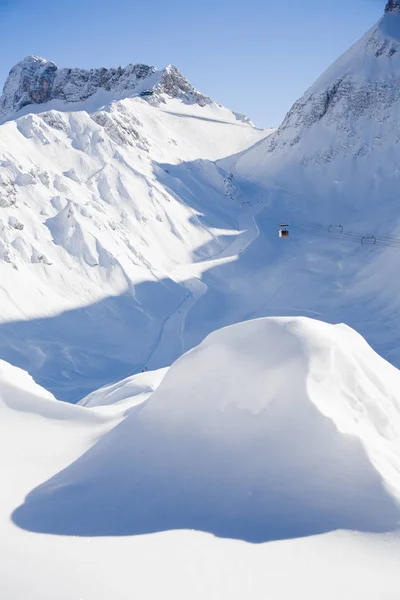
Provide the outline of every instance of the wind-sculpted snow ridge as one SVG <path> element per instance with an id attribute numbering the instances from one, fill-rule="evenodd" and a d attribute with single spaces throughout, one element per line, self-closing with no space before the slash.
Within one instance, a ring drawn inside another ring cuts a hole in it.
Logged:
<path id="1" fill-rule="evenodd" d="M 49 392 L 37 384 L 28 373 L 0 359 L 0 412 L 4 436 L 7 429 L 14 426 L 9 422 L 10 416 L 18 413 L 32 415 L 34 419 L 41 418 L 62 422 L 77 423 L 93 425 L 104 420 L 94 413 L 90 413 L 82 408 L 59 401 Z M 30 417 L 23 425 L 25 427 Z M 36 432 L 32 431 L 33 438 Z"/>
<path id="2" fill-rule="evenodd" d="M 3 94 L 0 98 L 0 120 L 16 113 L 26 106 L 46 103 L 53 100 L 60 100 L 70 104 L 84 101 L 101 91 L 113 93 L 115 98 L 142 94 L 153 103 L 165 102 L 164 94 L 191 104 L 195 103 L 202 106 L 212 103 L 211 99 L 199 93 L 175 67 L 170 65 L 159 71 L 155 67 L 142 64 L 131 64 L 126 67 L 89 69 L 73 68 L 59 68 L 55 63 L 39 57 L 28 56 L 12 68 L 4 86 Z"/>
<path id="3" fill-rule="evenodd" d="M 140 404 L 149 398 L 152 393 L 159 387 L 169 367 L 155 371 L 146 371 L 133 376 L 129 377 L 122 381 L 105 386 L 93 392 L 81 400 L 78 404 L 87 408 L 110 407 L 114 407 L 117 405 L 118 412 L 124 403 L 130 407 Z"/>
<path id="4" fill-rule="evenodd" d="M 212 334 L 199 346 L 182 357 L 169 369 L 159 387 L 139 409 L 132 409 L 127 418 L 77 461 L 28 495 L 24 504 L 12 515 L 18 526 L 34 531 L 78 536 L 131 535 L 178 529 L 207 531 L 219 536 L 259 542 L 319 534 L 336 529 L 348 529 L 366 532 L 388 532 L 398 529 L 400 513 L 400 372 L 378 356 L 358 334 L 344 325 L 331 325 L 305 318 L 266 318 L 232 326 Z"/>

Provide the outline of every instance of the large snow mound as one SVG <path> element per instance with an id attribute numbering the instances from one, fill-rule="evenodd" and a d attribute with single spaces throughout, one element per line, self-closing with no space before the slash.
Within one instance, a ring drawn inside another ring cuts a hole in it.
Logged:
<path id="1" fill-rule="evenodd" d="M 400 517 L 400 372 L 378 356 L 358 334 L 344 325 L 331 325 L 305 318 L 265 318 L 235 325 L 213 333 L 199 346 L 182 357 L 169 369 L 160 386 L 145 403 L 131 410 L 128 417 L 74 463 L 28 495 L 24 504 L 14 512 L 13 519 L 20 527 L 35 531 L 72 535 L 118 535 L 139 534 L 175 529 L 194 529 L 254 542 L 303 536 L 339 529 L 379 532 L 396 530 Z"/>

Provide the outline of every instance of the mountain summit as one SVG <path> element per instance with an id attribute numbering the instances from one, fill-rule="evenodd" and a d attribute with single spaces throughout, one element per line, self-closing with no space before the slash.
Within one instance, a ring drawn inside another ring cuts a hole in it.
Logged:
<path id="1" fill-rule="evenodd" d="M 400 0 L 389 0 L 386 6 L 385 11 L 385 12 L 396 11 L 400 11 Z"/>
<path id="2" fill-rule="evenodd" d="M 73 321 L 85 312 L 84 306 L 94 305 L 93 332 L 102 332 L 108 337 L 119 356 L 107 357 L 108 341 L 96 343 L 96 358 L 86 360 L 92 350 L 77 350 L 87 366 L 77 367 L 62 343 L 58 346 L 77 375 L 91 368 L 90 388 L 72 389 L 69 377 L 63 379 L 71 389 L 61 391 L 58 397 L 77 400 L 92 390 L 132 372 L 154 368 L 168 364 L 182 352 L 181 328 L 187 311 L 207 287 L 185 270 L 185 266 L 221 254 L 243 230 L 242 202 L 231 180 L 215 164 L 216 160 L 254 145 L 270 133 L 253 127 L 244 116 L 235 113 L 197 92 L 173 65 L 160 70 L 142 64 L 113 69 L 62 69 L 42 58 L 28 57 L 12 69 L 0 101 L 0 299 L 3 321 L 0 325 L 0 354 L 19 364 L 19 349 L 10 357 L 5 346 L 16 349 L 14 324 L 5 333 L 4 320 L 18 321 L 46 317 L 46 325 L 58 314 L 70 315 Z M 64 364 L 65 360 L 51 343 L 52 359 L 35 362 L 40 365 Z M 74 324 L 66 326 L 71 341 L 76 340 Z M 121 323 L 130 347 L 123 350 Z M 42 341 L 33 342 L 42 358 Z M 171 357 L 165 358 L 162 338 L 166 340 L 166 348 Z M 31 342 L 38 330 L 29 332 Z M 92 317 L 85 317 L 85 329 Z M 176 330 L 178 337 L 171 343 Z"/>
<path id="3" fill-rule="evenodd" d="M 400 223 L 398 192 L 400 181 L 400 135 L 399 128 L 400 106 L 400 0 L 389 2 L 385 14 L 367 33 L 326 70 L 294 105 L 277 131 L 253 148 L 232 159 L 225 159 L 224 168 L 231 168 L 234 180 L 240 177 L 267 190 L 269 218 L 279 223 L 290 223 L 291 239 L 296 241 L 296 251 L 291 253 L 292 273 L 288 267 L 289 257 L 283 253 L 281 244 L 275 272 L 284 272 L 291 285 L 273 294 L 270 310 L 281 310 L 287 300 L 287 310 L 292 308 L 294 296 L 298 307 L 304 307 L 332 322 L 344 319 L 364 334 L 378 350 L 396 364 L 400 364 L 400 353 L 398 349 L 398 314 L 400 299 L 397 272 Z M 303 269 L 296 283 L 303 292 L 294 293 L 298 263 Z M 379 235 L 390 239 L 391 249 L 386 242 L 379 247 Z M 333 233 L 332 223 L 343 235 Z M 371 251 L 367 251 L 364 244 L 372 242 Z M 304 254 L 300 261 L 300 245 Z M 385 335 L 381 332 L 385 321 Z M 308 290 L 314 290 L 312 299 Z"/>
<path id="4" fill-rule="evenodd" d="M 335 195 L 341 204 L 339 217 L 360 198 L 364 216 L 366 211 L 365 198 L 374 195 L 380 204 L 386 195 L 389 201 L 393 196 L 394 187 L 381 185 L 383 180 L 388 181 L 399 176 L 391 158 L 398 150 L 398 117 L 400 110 L 400 88 L 399 83 L 400 61 L 400 0 L 391 0 L 386 7 L 386 13 L 372 29 L 328 68 L 293 106 L 276 132 L 237 163 L 264 181 L 271 178 L 288 188 L 288 170 L 296 173 L 295 177 L 306 178 L 313 190 L 320 179 L 321 188 L 318 192 L 318 198 Z M 376 167 L 377 163 L 382 170 L 378 181 Z M 306 194 L 312 198 L 312 189 Z"/>
<path id="5" fill-rule="evenodd" d="M 0 98 L 0 119 L 17 112 L 22 108 L 29 105 L 41 104 L 54 100 L 60 100 L 68 103 L 85 101 L 101 90 L 110 93 L 116 98 L 143 94 L 159 103 L 164 94 L 174 98 L 179 98 L 189 104 L 198 104 L 202 106 L 211 103 L 211 99 L 199 93 L 177 69 L 172 64 L 159 71 L 153 66 L 141 64 L 130 64 L 126 67 L 86 69 L 76 68 L 59 68 L 55 63 L 36 56 L 28 56 L 12 68 L 4 86 L 3 94 Z"/>

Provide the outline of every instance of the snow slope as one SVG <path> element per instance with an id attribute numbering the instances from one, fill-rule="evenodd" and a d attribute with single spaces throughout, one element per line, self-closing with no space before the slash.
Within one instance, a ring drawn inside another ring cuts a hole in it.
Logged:
<path id="1" fill-rule="evenodd" d="M 377 350 L 396 365 L 400 364 L 398 341 L 399 280 L 397 275 L 400 241 L 400 217 L 397 194 L 400 172 L 399 120 L 400 116 L 400 16 L 396 2 L 394 7 L 358 42 L 325 72 L 294 106 L 276 132 L 250 149 L 220 162 L 221 166 L 232 171 L 235 181 L 257 190 L 250 199 L 258 214 L 256 218 L 262 240 L 258 239 L 248 261 L 244 255 L 242 269 L 234 275 L 234 282 L 240 281 L 247 290 L 246 275 L 256 256 L 264 253 L 265 267 L 260 261 L 258 274 L 263 283 L 255 282 L 255 297 L 264 289 L 264 303 L 248 303 L 251 316 L 274 314 L 294 314 L 315 315 L 331 322 L 343 320 L 360 331 Z M 280 243 L 275 237 L 279 223 L 290 223 L 290 239 Z M 214 325 L 224 324 L 220 318 Z M 345 235 L 340 235 L 340 224 Z"/>
<path id="2" fill-rule="evenodd" d="M 54 75 L 55 64 L 31 57 L 12 69 L 2 97 L 6 120 L 0 128 L 0 356 L 30 371 L 40 383 L 64 399 L 77 400 L 92 390 L 147 367 L 167 367 L 183 350 L 179 334 L 160 348 L 168 332 L 182 329 L 186 312 L 206 288 L 180 267 L 213 257 L 225 250 L 241 231 L 243 208 L 224 172 L 213 161 L 247 147 L 270 133 L 256 128 L 244 118 L 200 95 L 172 66 L 140 78 L 144 66 L 128 66 L 108 88 L 94 87 L 100 73 L 57 70 L 51 91 L 43 82 Z M 153 91 L 153 96 L 140 97 L 143 89 Z M 36 102 L 19 108 L 33 95 Z M 37 96 L 36 90 L 46 88 L 45 97 Z"/>
<path id="3" fill-rule="evenodd" d="M 2 423 L 13 433 L 5 440 L 1 435 L 1 470 L 9 484 L 0 498 L 0 597 L 10 600 L 28 597 L 33 600 L 83 598 L 91 600 L 136 596 L 148 599 L 171 593 L 176 598 L 265 598 L 266 593 L 279 600 L 297 597 L 358 599 L 395 598 L 400 594 L 398 571 L 400 498 L 400 372 L 381 358 L 351 328 L 300 318 L 252 320 L 214 333 L 199 346 L 182 357 L 169 370 L 156 391 L 140 406 L 132 395 L 132 408 L 127 410 L 127 397 L 120 413 L 105 415 L 103 408 L 75 406 L 57 402 L 21 371 L 3 363 L 0 370 Z M 149 386 L 152 373 L 144 373 Z"/>
<path id="4" fill-rule="evenodd" d="M 135 405 L 140 404 L 149 398 L 154 391 L 158 388 L 169 368 L 165 368 L 154 371 L 147 371 L 130 377 L 123 380 L 96 390 L 83 399 L 78 403 L 82 406 L 90 408 L 98 407 L 104 407 L 107 411 L 116 409 L 120 413 L 121 407 L 126 404 L 129 408 L 133 406 L 133 397 L 135 400 Z"/>

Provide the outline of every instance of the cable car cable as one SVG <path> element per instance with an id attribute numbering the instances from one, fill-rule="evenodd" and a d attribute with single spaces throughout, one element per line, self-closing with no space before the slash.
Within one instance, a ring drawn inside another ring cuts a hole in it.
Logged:
<path id="1" fill-rule="evenodd" d="M 342 239 L 364 245 L 369 245 L 392 248 L 400 250 L 400 239 L 392 236 L 381 236 L 373 234 L 369 234 L 352 231 L 347 231 L 344 225 L 340 224 L 334 224 L 324 225 L 312 222 L 302 221 L 295 221 L 290 224 L 280 225 L 279 237 L 289 237 L 289 228 L 294 230 L 299 229 L 315 235 L 329 236 L 335 239 Z"/>

